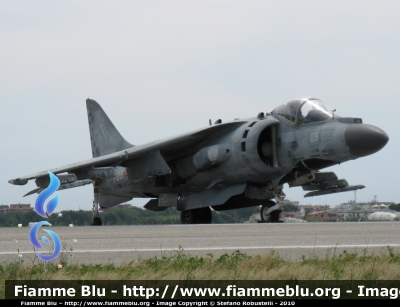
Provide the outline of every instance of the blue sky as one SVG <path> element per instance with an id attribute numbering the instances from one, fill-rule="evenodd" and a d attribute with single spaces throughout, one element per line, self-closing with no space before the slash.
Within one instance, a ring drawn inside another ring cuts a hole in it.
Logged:
<path id="1" fill-rule="evenodd" d="M 366 188 L 357 192 L 357 201 L 371 201 L 376 194 L 378 200 L 400 202 L 397 184 L 399 143 L 400 51 L 400 1 L 135 1 L 3 1 L 0 5 L 0 114 L 2 165 L 0 176 L 1 204 L 34 203 L 36 196 L 21 197 L 36 186 L 32 181 L 25 186 L 14 186 L 7 183 L 10 179 L 91 158 L 91 152 L 85 100 L 91 98 L 99 102 L 124 137 L 133 144 L 140 144 L 207 126 L 209 118 L 226 120 L 257 115 L 261 111 L 267 112 L 290 99 L 302 96 L 312 96 L 320 99 L 342 116 L 361 117 L 364 122 L 382 128 L 390 137 L 389 143 L 379 153 L 327 169 L 353 184 L 364 184 Z M 93 198 L 91 185 L 60 192 L 59 210 L 79 209 L 90 210 Z M 302 188 L 286 188 L 287 198 L 306 204 L 327 204 L 332 206 L 355 199 L 353 192 L 304 199 Z M 147 200 L 132 200 L 130 204 L 142 206 Z"/>

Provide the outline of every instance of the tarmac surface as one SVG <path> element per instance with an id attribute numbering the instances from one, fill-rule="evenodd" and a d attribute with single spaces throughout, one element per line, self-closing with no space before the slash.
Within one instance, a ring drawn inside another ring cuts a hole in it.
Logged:
<path id="1" fill-rule="evenodd" d="M 339 254 L 345 250 L 351 253 L 355 252 L 359 255 L 368 254 L 388 254 L 388 245 L 396 253 L 400 253 L 400 221 L 390 222 L 294 223 L 265 224 L 261 223 L 243 224 L 176 225 L 116 226 L 90 226 L 56 227 L 43 226 L 39 228 L 38 239 L 42 245 L 50 248 L 40 253 L 52 252 L 52 246 L 51 239 L 43 229 L 53 230 L 60 238 L 63 248 L 59 257 L 68 257 L 68 263 L 87 264 L 104 264 L 111 263 L 118 265 L 152 257 L 172 256 L 180 252 L 192 255 L 205 256 L 212 254 L 214 258 L 226 253 L 230 254 L 238 250 L 249 255 L 264 255 L 272 252 L 279 255 L 283 258 L 298 261 L 305 257 L 331 257 Z M 35 260 L 35 251 L 29 239 L 30 227 L 1 227 L 0 232 L 0 263 L 23 260 L 28 264 Z M 49 245 L 44 244 L 40 238 L 46 234 L 50 241 Z M 54 261 L 60 261 L 57 257 Z"/>

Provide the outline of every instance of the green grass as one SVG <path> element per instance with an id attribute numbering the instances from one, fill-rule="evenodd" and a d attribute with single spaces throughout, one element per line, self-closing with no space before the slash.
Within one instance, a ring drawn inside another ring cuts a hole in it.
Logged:
<path id="1" fill-rule="evenodd" d="M 111 264 L 68 264 L 68 257 L 61 256 L 57 263 L 53 262 L 43 262 L 37 258 L 29 262 L 22 260 L 4 263 L 0 264 L 0 298 L 5 299 L 5 280 L 12 280 L 400 280 L 400 254 L 394 253 L 392 248 L 388 245 L 387 253 L 377 254 L 368 254 L 366 250 L 359 254 L 345 251 L 340 254 L 321 258 L 314 256 L 309 257 L 303 256 L 300 261 L 285 260 L 274 251 L 264 255 L 250 256 L 237 250 L 229 254 L 227 253 L 217 257 L 210 253 L 204 257 L 189 255 L 182 247 L 171 256 L 160 256 L 147 259 L 135 259 L 128 263 L 118 266 Z M 57 267 L 60 261 L 63 268 Z"/>

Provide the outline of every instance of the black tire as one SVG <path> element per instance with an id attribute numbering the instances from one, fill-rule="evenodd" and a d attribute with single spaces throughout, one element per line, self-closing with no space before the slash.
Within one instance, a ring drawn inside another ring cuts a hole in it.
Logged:
<path id="1" fill-rule="evenodd" d="M 205 207 L 203 208 L 202 208 L 186 210 L 181 211 L 181 215 L 180 220 L 181 218 L 181 224 L 211 224 L 212 222 L 212 215 L 211 208 L 209 207 Z"/>
<path id="2" fill-rule="evenodd" d="M 205 207 L 203 208 L 195 209 L 196 212 L 195 213 L 197 216 L 197 223 L 200 224 L 211 224 L 212 222 L 212 215 L 211 208 L 209 207 Z"/>
<path id="3" fill-rule="evenodd" d="M 270 217 L 270 223 L 278 223 L 280 222 L 279 217 L 280 219 L 280 213 L 283 211 L 277 210 L 270 212 L 271 219 Z"/>
<path id="4" fill-rule="evenodd" d="M 194 210 L 182 210 L 181 212 L 180 221 L 181 219 L 181 224 L 195 224 L 197 223 L 196 216 L 193 211 Z"/>
<path id="5" fill-rule="evenodd" d="M 102 225 L 102 221 L 100 217 L 94 216 L 96 217 L 93 217 L 92 225 L 95 226 L 100 226 Z"/>

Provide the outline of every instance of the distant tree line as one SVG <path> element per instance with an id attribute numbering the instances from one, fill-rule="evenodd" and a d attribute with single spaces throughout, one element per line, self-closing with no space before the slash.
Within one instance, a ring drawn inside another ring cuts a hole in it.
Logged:
<path id="1" fill-rule="evenodd" d="M 169 208 L 165 211 L 155 212 L 136 207 L 129 208 L 117 208 L 106 211 L 100 213 L 103 225 L 145 225 L 168 224 L 180 224 L 180 213 L 174 208 Z M 81 210 L 77 211 L 70 210 L 68 211 L 62 211 L 58 213 L 54 213 L 46 220 L 33 211 L 27 212 L 11 212 L 0 215 L 0 227 L 15 227 L 19 224 L 26 227 L 31 222 L 37 222 L 45 220 L 54 226 L 67 226 L 71 224 L 75 226 L 84 226 L 92 224 L 92 211 L 85 211 Z M 218 212 L 213 210 L 212 212 L 214 224 L 229 223 L 243 223 L 248 220 L 253 213 L 259 212 L 259 207 L 252 207 Z"/>
<path id="2" fill-rule="evenodd" d="M 285 204 L 282 209 L 283 209 L 284 212 L 297 212 L 299 208 L 297 208 L 299 207 L 290 203 L 287 204 Z"/>
<path id="3" fill-rule="evenodd" d="M 400 211 L 400 203 L 396 204 L 393 204 L 389 206 L 389 209 L 397 211 Z"/>

